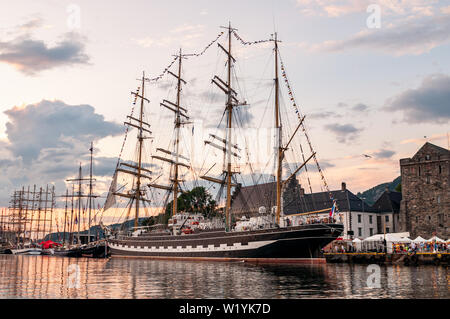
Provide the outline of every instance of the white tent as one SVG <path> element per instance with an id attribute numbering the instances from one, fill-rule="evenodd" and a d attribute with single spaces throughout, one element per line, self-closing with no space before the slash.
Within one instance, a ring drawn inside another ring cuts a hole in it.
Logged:
<path id="1" fill-rule="evenodd" d="M 396 233 L 378 234 L 368 237 L 363 240 L 363 242 L 369 244 L 369 247 L 370 246 L 374 245 L 370 242 L 383 242 L 384 239 L 386 239 L 386 248 L 388 253 L 392 253 L 392 247 L 394 243 L 410 243 L 413 241 L 407 237 L 409 237 L 409 232 L 403 232 L 401 233 Z"/>
<path id="2" fill-rule="evenodd" d="M 409 232 L 404 232 L 406 233 L 390 233 L 383 235 L 385 234 L 378 234 L 365 238 L 364 241 L 383 241 L 385 238 L 387 242 L 408 242 L 412 241 L 408 238 L 409 236 Z"/>
<path id="3" fill-rule="evenodd" d="M 393 240 L 393 242 L 400 243 L 409 243 L 414 242 L 411 239 L 403 237 L 399 238 L 395 240 Z"/>
<path id="4" fill-rule="evenodd" d="M 358 238 L 356 238 L 352 240 L 352 242 L 356 250 L 357 251 L 361 251 L 361 246 L 362 240 Z"/>
<path id="5" fill-rule="evenodd" d="M 418 243 L 422 242 L 426 242 L 427 240 L 420 236 L 419 236 L 413 240 L 413 242 Z"/>
<path id="6" fill-rule="evenodd" d="M 360 251 L 362 246 L 362 240 L 358 239 L 360 238 L 355 238 L 352 242 L 354 245 L 357 251 Z"/>
<path id="7" fill-rule="evenodd" d="M 434 241 L 439 242 L 445 242 L 444 240 L 439 238 L 440 237 L 434 236 L 433 237 L 426 241 L 429 242 L 436 242 Z"/>
<path id="8" fill-rule="evenodd" d="M 450 243 L 450 237 L 446 242 L 446 243 Z"/>

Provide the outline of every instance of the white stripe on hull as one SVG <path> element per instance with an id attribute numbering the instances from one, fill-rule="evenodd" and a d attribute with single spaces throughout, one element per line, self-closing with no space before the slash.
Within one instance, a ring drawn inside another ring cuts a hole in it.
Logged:
<path id="1" fill-rule="evenodd" d="M 26 249 L 13 249 L 11 250 L 12 254 L 19 255 L 41 255 L 42 251 L 41 249 L 30 249 L 24 248 Z"/>
<path id="2" fill-rule="evenodd" d="M 160 253 L 162 252 L 167 253 L 176 253 L 199 252 L 212 252 L 235 251 L 254 249 L 257 249 L 275 242 L 275 240 L 271 241 L 262 241 L 250 242 L 246 245 L 242 245 L 241 243 L 234 243 L 233 246 L 227 246 L 227 244 L 222 244 L 218 247 L 216 247 L 212 244 L 207 247 L 203 247 L 203 245 L 193 247 L 189 245 L 183 248 L 180 246 L 175 247 L 171 246 L 165 247 L 150 247 L 146 246 L 140 247 L 124 245 L 112 243 L 108 243 L 109 247 L 116 250 L 137 252 Z"/>

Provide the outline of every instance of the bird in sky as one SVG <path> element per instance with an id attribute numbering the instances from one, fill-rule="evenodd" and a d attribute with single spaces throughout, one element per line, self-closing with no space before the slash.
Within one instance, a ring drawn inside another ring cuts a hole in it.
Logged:
<path id="1" fill-rule="evenodd" d="M 370 155 L 364 154 L 362 155 L 367 158 L 372 158 Z"/>

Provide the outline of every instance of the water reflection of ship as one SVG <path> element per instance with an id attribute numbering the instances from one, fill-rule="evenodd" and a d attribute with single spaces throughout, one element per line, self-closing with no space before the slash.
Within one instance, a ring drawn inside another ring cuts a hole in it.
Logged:
<path id="1" fill-rule="evenodd" d="M 167 198 L 172 197 L 172 216 L 178 214 L 178 195 L 183 192 L 182 169 L 192 171 L 189 157 L 181 154 L 180 129 L 190 124 L 187 107 L 182 105 L 181 100 L 182 85 L 187 83 L 182 78 L 182 60 L 190 55 L 177 54 L 171 65 L 178 60 L 177 71 L 173 72 L 166 68 L 167 73 L 176 78 L 176 102 L 165 100 L 160 105 L 174 113 L 174 131 L 173 149 L 156 148 L 156 152 L 164 153 L 166 157 L 152 154 L 151 158 L 171 165 L 167 184 L 157 184 L 145 160 L 143 152 L 145 142 L 152 138 L 149 121 L 144 119 L 144 103 L 149 101 L 145 96 L 145 83 L 149 81 L 143 74 L 138 91 L 132 93 L 140 103 L 139 114 L 133 115 L 134 108 L 126 123 L 130 129 L 138 128 L 136 151 L 133 162 L 125 162 L 119 159 L 104 209 L 107 209 L 116 203 L 115 198 L 127 199 L 127 216 L 134 210 L 134 232 L 121 232 L 110 236 L 108 242 L 112 255 L 141 256 L 161 258 L 194 258 L 198 259 L 261 258 L 278 259 L 319 257 L 321 248 L 338 237 L 343 232 L 343 225 L 331 220 L 327 223 L 291 226 L 283 215 L 282 208 L 282 189 L 289 180 L 296 177 L 301 169 L 307 170 L 307 163 L 311 160 L 315 161 L 323 184 L 332 198 L 304 125 L 304 119 L 295 103 L 284 65 L 280 66 L 297 118 L 296 128 L 287 139 L 284 135 L 280 107 L 279 60 L 280 58 L 276 33 L 271 40 L 264 41 L 273 43 L 275 77 L 274 84 L 274 105 L 276 145 L 273 156 L 276 169 L 275 177 L 276 193 L 276 201 L 271 222 L 250 230 L 238 230 L 233 226 L 232 205 L 233 197 L 232 190 L 238 191 L 241 185 L 237 179 L 240 173 L 237 169 L 236 161 L 240 158 L 241 147 L 235 143 L 233 133 L 238 132 L 243 120 L 238 117 L 240 107 L 247 106 L 247 102 L 239 100 L 237 91 L 240 86 L 232 84 L 232 79 L 237 81 L 234 66 L 236 59 L 232 54 L 232 36 L 243 42 L 231 25 L 225 28 L 228 34 L 227 48 L 218 43 L 219 49 L 225 53 L 227 79 L 223 80 L 216 75 L 211 82 L 226 94 L 226 106 L 223 114 L 226 118 L 224 138 L 217 134 L 211 134 L 211 139 L 204 142 L 209 146 L 223 152 L 223 170 L 219 176 L 211 176 L 207 175 L 215 164 L 199 177 L 203 180 L 220 186 L 219 194 L 226 193 L 223 206 L 224 227 L 210 230 L 199 230 L 187 233 L 173 227 L 169 234 L 148 231 L 144 232 L 137 228 L 141 209 L 146 209 L 151 203 L 147 193 L 154 189 L 166 191 Z M 300 131 L 305 135 L 311 154 L 306 154 L 301 147 L 302 163 L 290 171 L 287 178 L 283 178 L 283 169 L 288 152 L 296 148 L 294 141 Z M 119 174 L 132 180 L 124 184 L 133 186 L 127 191 L 118 190 L 117 182 Z M 306 213 L 315 214 L 318 212 L 312 211 Z"/>

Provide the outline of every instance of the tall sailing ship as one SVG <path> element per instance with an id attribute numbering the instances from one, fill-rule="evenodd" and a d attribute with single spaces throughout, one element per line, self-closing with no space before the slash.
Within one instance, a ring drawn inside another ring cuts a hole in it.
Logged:
<path id="1" fill-rule="evenodd" d="M 6 216 L 2 210 L 1 222 L 2 226 L 2 237 L 8 238 L 9 247 L 2 252 L 7 254 L 28 255 L 40 255 L 49 252 L 40 245 L 40 238 L 45 237 L 48 229 L 52 229 L 52 224 L 55 205 L 55 190 L 53 185 L 50 189 L 48 185 L 44 188 L 40 187 L 39 191 L 34 184 L 33 189 L 22 187 L 22 190 L 15 190 L 11 198 L 10 205 Z"/>
<path id="2" fill-rule="evenodd" d="M 126 213 L 126 219 L 134 215 L 134 227 L 114 231 L 105 226 L 108 236 L 107 243 L 113 256 L 142 256 L 160 258 L 192 258 L 196 259 L 261 258 L 265 259 L 292 258 L 311 258 L 319 256 L 321 248 L 337 238 L 343 232 L 343 226 L 331 217 L 327 222 L 293 225 L 283 213 L 283 190 L 289 181 L 296 178 L 301 169 L 307 170 L 306 164 L 313 159 L 316 163 L 324 185 L 328 189 L 304 125 L 304 119 L 297 110 L 295 129 L 288 138 L 284 138 L 280 107 L 280 84 L 279 78 L 280 60 L 277 35 L 273 34 L 270 40 L 253 42 L 273 42 L 274 64 L 274 92 L 273 107 L 275 134 L 275 145 L 273 159 L 275 171 L 273 184 L 276 200 L 268 210 L 260 209 L 257 214 L 259 220 L 264 222 L 248 227 L 241 226 L 247 220 L 244 214 L 238 222 L 238 213 L 233 205 L 242 184 L 237 177 L 241 174 L 235 162 L 241 157 L 240 152 L 245 148 L 236 143 L 239 108 L 248 106 L 247 102 L 240 100 L 233 81 L 237 80 L 233 72 L 236 60 L 232 52 L 232 41 L 233 37 L 246 44 L 230 24 L 206 49 L 199 54 L 182 54 L 181 48 L 171 64 L 158 79 L 165 75 L 173 77 L 176 84 L 176 96 L 174 101 L 164 100 L 160 105 L 174 115 L 173 138 L 168 149 L 157 147 L 150 158 L 170 167 L 168 176 L 163 178 L 163 174 L 156 175 L 151 168 L 159 165 L 149 165 L 146 155 L 149 149 L 146 144 L 154 138 L 144 111 L 145 104 L 150 102 L 145 93 L 146 82 L 152 82 L 143 74 L 137 91 L 132 93 L 134 97 L 134 106 L 139 105 L 138 114 L 127 115 L 127 129 L 137 129 L 137 143 L 132 161 L 123 161 L 120 154 L 104 208 L 104 212 L 115 205 Z M 226 54 L 226 80 L 214 75 L 211 82 L 225 94 L 225 108 L 223 112 L 224 127 L 222 132 L 210 135 L 204 146 L 221 151 L 223 160 L 221 172 L 213 177 L 209 173 L 216 163 L 204 173 L 196 171 L 190 162 L 191 158 L 181 152 L 181 128 L 193 124 L 188 113 L 188 109 L 181 100 L 183 89 L 187 82 L 182 78 L 183 60 L 203 54 L 215 41 L 220 51 Z M 219 222 L 212 223 L 199 214 L 187 214 L 178 207 L 178 202 L 189 186 L 198 184 L 199 180 L 218 186 L 219 190 L 216 197 L 220 207 L 214 210 L 219 216 Z M 164 191 L 166 196 L 160 208 L 171 214 L 168 225 L 140 226 L 142 211 L 150 209 L 156 190 Z M 304 132 L 312 154 L 305 156 L 302 149 L 302 162 L 286 176 L 286 152 L 294 147 L 295 135 L 300 132 Z M 226 44 L 222 45 L 217 41 L 223 34 L 228 35 Z M 128 203 L 122 207 L 116 203 L 117 198 L 125 199 Z M 188 175 L 182 171 L 190 171 L 193 177 L 192 181 L 183 180 Z M 304 215 L 312 216 L 318 212 L 311 211 Z M 177 71 L 171 72 L 171 66 L 175 64 Z M 123 176 L 121 186 L 118 181 L 119 176 Z M 290 96 L 290 85 L 285 77 Z M 285 76 L 284 65 L 280 69 Z M 198 227 L 207 223 L 208 227 Z M 222 191 L 226 195 L 221 199 Z M 171 198 L 171 205 L 166 205 Z M 164 178 L 166 183 L 160 183 Z M 330 206 L 330 212 L 335 210 Z"/>

